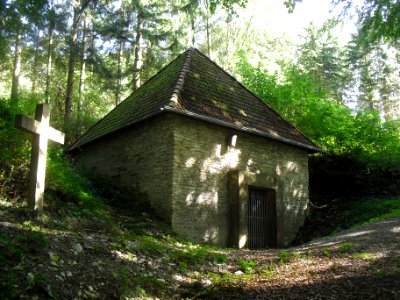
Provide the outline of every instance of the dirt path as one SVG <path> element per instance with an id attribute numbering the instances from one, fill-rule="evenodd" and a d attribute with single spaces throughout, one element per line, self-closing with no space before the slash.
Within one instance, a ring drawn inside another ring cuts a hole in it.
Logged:
<path id="1" fill-rule="evenodd" d="M 259 251 L 237 252 L 236 254 L 244 259 L 258 262 L 257 269 L 270 269 L 270 276 L 256 276 L 251 280 L 235 287 L 229 286 L 218 290 L 211 298 L 220 298 L 231 299 L 235 298 L 252 299 L 400 299 L 400 218 L 394 218 L 340 232 L 336 235 L 314 241 L 299 247 L 290 248 L 285 251 Z"/>

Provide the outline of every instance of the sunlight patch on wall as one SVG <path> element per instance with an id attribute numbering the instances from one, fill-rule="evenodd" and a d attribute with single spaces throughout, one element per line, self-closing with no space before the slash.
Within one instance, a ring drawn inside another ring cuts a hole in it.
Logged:
<path id="1" fill-rule="evenodd" d="M 277 165 L 276 169 L 276 173 L 279 177 L 280 176 L 282 175 L 282 171 L 280 165 Z"/>
<path id="2" fill-rule="evenodd" d="M 194 191 L 190 192 L 186 197 L 186 204 L 188 205 L 192 205 L 194 202 Z"/>
<path id="3" fill-rule="evenodd" d="M 296 187 L 298 188 L 294 188 L 293 191 L 292 195 L 297 199 L 302 199 L 307 196 L 307 193 L 304 188 L 304 185 L 300 184 L 301 185 L 297 184 Z M 293 180 L 291 183 L 291 186 L 294 186 Z"/>
<path id="4" fill-rule="evenodd" d="M 246 169 L 244 169 L 248 172 L 251 172 L 257 174 L 261 174 L 260 168 L 259 170 L 256 165 L 253 160 L 253 159 L 249 158 L 246 164 Z"/>
<path id="5" fill-rule="evenodd" d="M 219 144 L 215 146 L 215 156 L 217 157 L 221 157 L 222 150 L 222 146 L 223 145 Z"/>
<path id="6" fill-rule="evenodd" d="M 196 158 L 192 157 L 190 158 L 186 161 L 185 166 L 188 168 L 190 168 L 194 166 L 196 162 Z"/>
<path id="7" fill-rule="evenodd" d="M 225 154 L 221 155 L 222 149 L 221 143 L 214 146 L 214 155 L 205 159 L 203 165 L 201 169 L 200 180 L 203 182 L 208 179 L 208 174 L 217 174 L 228 171 L 228 170 L 236 168 L 239 164 L 239 157 L 241 152 L 238 148 L 229 147 Z"/>
<path id="8" fill-rule="evenodd" d="M 218 231 L 217 229 L 213 227 L 214 228 L 207 229 L 203 236 L 203 240 L 206 242 L 210 242 L 218 239 Z"/>
<path id="9" fill-rule="evenodd" d="M 215 206 L 216 208 L 218 201 L 218 195 L 217 191 L 214 190 L 210 192 L 205 192 L 200 194 L 197 198 L 196 200 L 197 204 L 200 204 L 210 206 Z"/>
<path id="10" fill-rule="evenodd" d="M 290 161 L 286 163 L 286 169 L 289 171 L 293 171 L 298 172 L 298 165 L 295 163 Z"/>

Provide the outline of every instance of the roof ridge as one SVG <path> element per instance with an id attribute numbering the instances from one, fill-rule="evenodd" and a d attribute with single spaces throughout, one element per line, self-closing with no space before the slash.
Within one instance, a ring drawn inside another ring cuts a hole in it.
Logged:
<path id="1" fill-rule="evenodd" d="M 166 106 L 175 108 L 178 105 L 179 101 L 179 95 L 184 85 L 185 78 L 190 66 L 192 58 L 193 53 L 196 49 L 192 47 L 190 47 L 187 51 L 187 56 L 183 64 L 182 69 L 179 75 L 175 86 L 171 95 L 171 97 L 167 105 Z"/>
<path id="2" fill-rule="evenodd" d="M 252 91 L 248 88 L 236 78 L 220 66 L 210 58 L 203 53 L 199 50 L 195 48 L 191 48 L 191 49 L 196 51 L 211 62 L 217 67 L 221 70 L 227 75 L 235 81 L 247 91 L 251 94 L 259 101 L 265 106 L 269 109 L 277 116 L 282 119 L 299 133 L 316 147 L 317 147 L 315 143 L 312 141 L 306 136 L 294 125 L 290 122 L 288 121 L 282 116 L 273 108 L 267 103 Z"/>

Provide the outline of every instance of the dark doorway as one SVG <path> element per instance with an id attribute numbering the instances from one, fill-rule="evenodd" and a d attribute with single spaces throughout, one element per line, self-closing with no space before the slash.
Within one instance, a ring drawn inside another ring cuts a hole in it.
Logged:
<path id="1" fill-rule="evenodd" d="M 249 241 L 248 248 L 271 248 L 277 246 L 277 237 L 276 214 L 276 203 L 275 190 L 253 187 L 249 187 L 248 221 L 248 233 Z"/>

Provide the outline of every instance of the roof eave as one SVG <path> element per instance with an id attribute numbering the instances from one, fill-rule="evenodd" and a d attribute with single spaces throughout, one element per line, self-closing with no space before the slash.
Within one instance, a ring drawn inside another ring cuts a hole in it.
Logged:
<path id="1" fill-rule="evenodd" d="M 157 110 L 147 114 L 139 118 L 132 122 L 131 122 L 124 126 L 108 133 L 87 141 L 80 144 L 79 145 L 79 140 L 75 143 L 68 147 L 66 151 L 67 152 L 71 153 L 91 143 L 96 142 L 115 133 L 137 124 L 141 122 L 151 118 L 163 112 L 163 108 L 162 108 L 157 109 Z"/>
<path id="2" fill-rule="evenodd" d="M 321 152 L 325 152 L 324 150 L 319 148 L 315 146 L 307 145 L 299 142 L 284 138 L 271 135 L 267 133 L 259 131 L 254 129 L 236 125 L 231 123 L 227 122 L 214 118 L 194 113 L 189 111 L 168 106 L 165 106 L 162 110 L 182 115 L 201 120 L 212 123 L 218 125 L 230 128 L 249 133 L 264 137 L 281 142 L 294 146 L 299 147 L 305 149 L 311 153 Z"/>

